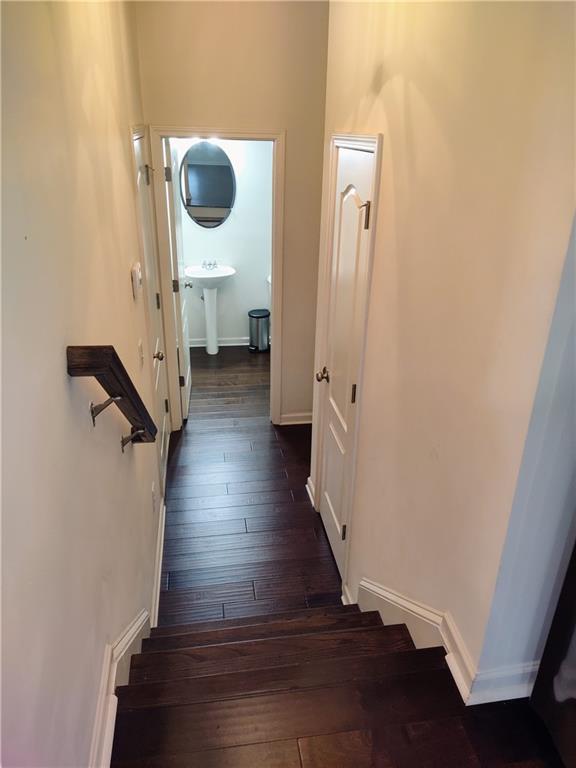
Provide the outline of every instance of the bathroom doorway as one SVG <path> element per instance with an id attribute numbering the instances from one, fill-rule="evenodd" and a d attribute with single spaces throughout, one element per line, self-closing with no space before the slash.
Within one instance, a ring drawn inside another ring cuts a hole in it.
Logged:
<path id="1" fill-rule="evenodd" d="M 171 381 L 171 400 L 179 406 L 180 424 L 176 418 L 173 428 L 178 429 L 190 414 L 199 417 L 189 406 L 214 377 L 230 376 L 235 388 L 235 419 L 253 406 L 275 424 L 280 418 L 282 265 L 282 233 L 284 138 L 282 133 L 246 133 L 215 130 L 152 128 L 151 133 L 163 294 L 168 342 L 168 370 Z M 249 387 L 255 378 L 260 389 L 257 402 L 240 392 L 244 377 Z M 258 317 L 248 317 L 256 309 Z"/>

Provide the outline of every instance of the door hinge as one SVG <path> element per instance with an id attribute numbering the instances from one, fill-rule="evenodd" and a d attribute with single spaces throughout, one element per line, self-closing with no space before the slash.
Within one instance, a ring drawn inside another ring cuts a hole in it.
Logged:
<path id="1" fill-rule="evenodd" d="M 364 230 L 368 230 L 370 226 L 371 201 L 366 201 L 363 205 L 359 206 L 364 210 Z"/>
<path id="2" fill-rule="evenodd" d="M 346 540 L 347 531 L 347 527 L 346 525 L 342 525 L 341 536 L 342 541 Z"/>
<path id="3" fill-rule="evenodd" d="M 167 413 L 169 412 L 169 403 L 168 399 L 164 399 L 164 405 L 166 414 Z"/>
<path id="4" fill-rule="evenodd" d="M 179 378 L 179 383 L 180 387 L 185 387 L 186 385 L 186 381 L 184 376 L 180 375 Z"/>
<path id="5" fill-rule="evenodd" d="M 146 185 L 150 185 L 151 181 L 151 173 L 150 173 L 152 169 L 148 164 L 145 164 L 144 168 L 144 172 L 145 180 Z"/>
<path id="6" fill-rule="evenodd" d="M 158 292 L 156 292 L 156 304 L 158 311 L 161 307 L 161 300 L 160 293 Z"/>
<path id="7" fill-rule="evenodd" d="M 173 279 L 172 282 L 172 288 L 174 293 L 178 293 L 179 291 L 180 284 L 178 279 Z"/>
<path id="8" fill-rule="evenodd" d="M 164 169 L 165 181 L 168 182 L 172 182 L 172 171 L 171 167 L 167 166 Z"/>
<path id="9" fill-rule="evenodd" d="M 356 398 L 357 386 L 358 385 L 354 384 L 352 386 L 351 401 L 352 405 L 353 404 L 356 402 Z"/>

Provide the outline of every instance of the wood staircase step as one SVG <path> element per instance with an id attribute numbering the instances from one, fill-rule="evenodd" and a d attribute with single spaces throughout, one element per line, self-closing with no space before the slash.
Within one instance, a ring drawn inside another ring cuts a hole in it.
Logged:
<path id="1" fill-rule="evenodd" d="M 145 639 L 142 644 L 142 652 L 146 653 L 227 643 L 236 643 L 248 640 L 262 640 L 266 638 L 307 634 L 341 630 L 383 626 L 378 612 L 354 613 L 339 613 L 335 615 L 318 614 L 314 615 L 297 614 L 293 617 L 266 623 L 228 628 L 199 631 L 192 627 L 189 632 L 172 635 L 157 636 Z"/>
<path id="2" fill-rule="evenodd" d="M 413 674 L 393 676 L 382 680 L 311 689 L 259 695 L 172 707 L 160 707 L 119 712 L 113 754 L 113 765 L 125 760 L 157 755 L 192 752 L 370 728 L 376 721 L 397 724 L 458 715 L 464 711 L 464 705 L 448 670 L 431 670 Z"/>
<path id="3" fill-rule="evenodd" d="M 328 659 L 285 666 L 175 680 L 122 686 L 115 690 L 119 700 L 118 711 L 148 707 L 190 704 L 248 695 L 318 687 L 362 680 L 379 680 L 390 676 L 445 668 L 445 648 L 439 647 L 420 650 L 413 650 L 363 657 Z"/>
<path id="4" fill-rule="evenodd" d="M 267 668 L 328 658 L 359 656 L 414 649 L 414 645 L 405 624 L 363 629 L 358 628 L 338 631 L 254 640 L 152 653 L 144 653 L 133 656 L 130 673 L 130 683 L 178 679 L 179 678 Z"/>
<path id="5" fill-rule="evenodd" d="M 352 605 L 326 606 L 317 608 L 301 609 L 294 611 L 286 611 L 261 615 L 257 614 L 248 617 L 216 620 L 203 622 L 196 622 L 192 624 L 170 625 L 152 628 L 150 637 L 154 638 L 167 635 L 186 634 L 192 631 L 202 631 L 214 629 L 226 629 L 256 625 L 263 625 L 275 621 L 293 618 L 297 616 L 322 615 L 339 615 L 349 613 L 360 613 L 357 603 Z"/>
<path id="6" fill-rule="evenodd" d="M 302 768 L 300 757 L 298 741 L 294 740 L 279 741 L 220 749 L 214 749 L 194 753 L 163 755 L 151 757 L 144 760 L 137 758 L 113 762 L 114 768 Z M 355 766 L 355 768 L 364 768 L 364 766 Z"/>

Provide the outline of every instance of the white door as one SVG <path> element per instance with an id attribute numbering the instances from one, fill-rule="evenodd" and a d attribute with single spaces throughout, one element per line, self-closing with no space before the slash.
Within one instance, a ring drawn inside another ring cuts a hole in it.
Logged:
<path id="1" fill-rule="evenodd" d="M 363 352 L 369 285 L 378 151 L 377 139 L 333 139 L 332 152 L 330 238 L 324 273 L 326 277 L 321 304 L 325 309 L 321 324 L 323 337 L 317 359 L 320 363 L 316 376 L 319 393 L 314 421 L 315 445 L 319 446 L 317 503 L 340 573 L 344 574 L 355 459 L 357 399 Z"/>
<path id="2" fill-rule="evenodd" d="M 166 192 L 166 197 L 168 212 L 170 260 L 172 276 L 177 352 L 182 420 L 188 419 L 191 385 L 191 367 L 187 297 L 191 294 L 186 289 L 187 278 L 184 273 L 185 264 L 183 249 L 182 226 L 182 208 L 180 199 L 179 172 L 177 153 L 170 145 L 170 139 L 166 138 L 164 142 L 164 149 L 165 167 L 171 170 L 165 174 Z"/>
<path id="3" fill-rule="evenodd" d="M 167 466 L 168 444 L 171 426 L 168 408 L 168 387 L 163 320 L 161 308 L 161 291 L 159 278 L 158 259 L 151 180 L 151 169 L 148 157 L 146 141 L 144 135 L 135 134 L 133 141 L 136 171 L 137 191 L 142 239 L 144 293 L 149 339 L 149 349 L 152 355 L 152 368 L 154 399 L 154 419 L 158 429 L 156 440 L 160 474 L 163 493 L 165 476 Z"/>

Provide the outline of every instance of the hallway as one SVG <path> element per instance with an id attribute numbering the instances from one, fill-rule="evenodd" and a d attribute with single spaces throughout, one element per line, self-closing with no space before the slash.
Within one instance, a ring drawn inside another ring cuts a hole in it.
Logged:
<path id="1" fill-rule="evenodd" d="M 189 421 L 171 455 L 167 488 L 167 507 L 159 626 L 222 618 L 232 618 L 334 604 L 340 605 L 340 581 L 319 517 L 310 504 L 304 485 L 309 474 L 310 426 L 274 427 L 269 420 L 269 355 L 251 354 L 246 347 L 223 347 L 217 356 L 208 356 L 203 349 L 192 349 L 193 383 Z"/>

